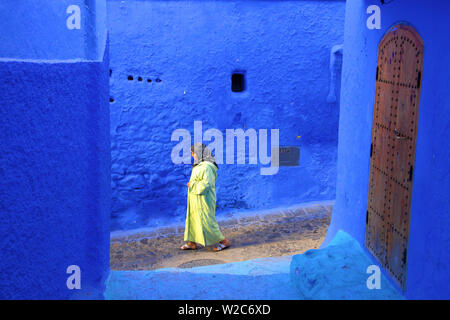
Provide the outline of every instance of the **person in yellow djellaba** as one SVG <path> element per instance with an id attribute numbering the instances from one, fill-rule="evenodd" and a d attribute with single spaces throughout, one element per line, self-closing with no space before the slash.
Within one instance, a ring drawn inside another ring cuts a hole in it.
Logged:
<path id="1" fill-rule="evenodd" d="M 224 237 L 215 218 L 216 198 L 215 184 L 217 179 L 217 173 L 218 167 L 210 150 L 202 143 L 195 143 L 191 148 L 191 153 L 194 160 L 193 167 L 190 179 L 188 183 L 188 197 L 186 221 L 184 239 L 187 243 L 179 248 L 183 250 L 193 250 L 198 249 L 200 245 L 204 247 L 214 245 L 213 250 L 218 251 L 224 250 L 230 246 L 229 240 Z"/>

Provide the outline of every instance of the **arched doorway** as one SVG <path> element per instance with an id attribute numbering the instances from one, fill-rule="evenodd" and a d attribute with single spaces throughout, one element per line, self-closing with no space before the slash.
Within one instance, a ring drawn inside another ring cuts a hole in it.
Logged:
<path id="1" fill-rule="evenodd" d="M 413 180 L 418 112 L 420 96 L 423 56 L 423 43 L 419 35 L 411 26 L 399 24 L 392 27 L 383 38 L 380 43 L 378 49 L 375 102 L 374 106 L 370 166 L 369 187 L 367 209 L 365 244 L 368 249 L 398 284 L 404 289 L 406 283 L 407 249 L 409 233 L 410 209 Z"/>

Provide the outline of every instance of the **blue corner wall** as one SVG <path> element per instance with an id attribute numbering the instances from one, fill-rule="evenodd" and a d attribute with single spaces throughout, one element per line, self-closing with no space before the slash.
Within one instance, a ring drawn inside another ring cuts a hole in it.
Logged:
<path id="1" fill-rule="evenodd" d="M 203 121 L 203 131 L 213 128 L 219 129 L 225 136 L 225 129 L 279 129 L 281 146 L 300 146 L 300 165 L 296 167 L 282 167 L 275 176 L 261 176 L 259 165 L 219 165 L 217 188 L 218 215 L 230 210 L 273 208 L 308 201 L 335 199 L 335 195 L 339 102 L 326 103 L 330 84 L 330 49 L 343 41 L 345 1 L 112 1 L 108 2 L 108 26 L 111 44 L 111 61 L 110 94 L 112 166 L 112 230 L 134 228 L 185 220 L 187 185 L 191 169 L 190 165 L 174 165 L 171 160 L 171 150 L 178 143 L 170 141 L 174 129 L 185 128 L 193 134 L 194 120 Z M 231 76 L 234 71 L 245 72 L 246 90 L 241 93 L 231 92 Z"/>
<path id="2" fill-rule="evenodd" d="M 0 11 L 2 19 L 0 21 L 0 57 L 24 59 L 41 59 L 51 60 L 80 59 L 99 60 L 103 58 L 104 45 L 106 38 L 106 0 L 60 0 L 49 3 L 38 0 L 25 0 L 21 1 L 11 0 L 2 0 L 0 4 Z M 68 29 L 67 24 L 71 25 L 75 23 L 73 15 L 73 6 L 77 6 L 80 10 L 80 28 Z"/>
<path id="3" fill-rule="evenodd" d="M 375 84 L 378 44 L 387 30 L 395 23 L 404 22 L 411 24 L 419 33 L 424 43 L 424 56 L 422 85 L 417 134 L 415 167 L 413 181 L 407 273 L 406 297 L 410 299 L 430 298 L 429 299 L 450 298 L 450 249 L 450 237 L 448 231 L 450 227 L 450 148 L 448 148 L 448 138 L 450 134 L 450 118 L 448 112 L 450 108 L 450 72 L 450 43 L 446 35 L 450 27 L 450 2 L 441 0 L 432 3 L 421 1 L 395 1 L 381 6 L 381 30 L 370 30 L 366 28 L 367 8 L 374 1 L 354 0 L 347 2 L 345 28 L 345 58 L 343 63 L 338 158 L 338 170 L 336 202 L 332 216 L 332 221 L 323 246 L 327 245 L 339 229 L 343 229 L 364 245 L 365 224 L 369 171 L 372 119 L 375 90 Z"/>
<path id="4" fill-rule="evenodd" d="M 80 38 L 72 33 L 80 30 L 65 30 L 67 1 L 52 2 L 22 1 L 2 1 L 0 11 L 0 106 L 0 178 L 0 299 L 54 299 L 101 298 L 109 268 L 110 165 L 109 120 L 108 49 L 106 45 L 105 11 L 106 3 L 102 1 L 87 1 L 94 9 L 103 7 L 103 21 L 83 1 L 71 1 L 70 4 L 80 2 L 82 16 L 97 23 L 96 31 L 82 22 L 81 27 L 84 36 Z M 78 265 L 81 271 L 81 289 L 69 290 L 66 283 L 69 276 L 66 272 L 69 265 Z"/>

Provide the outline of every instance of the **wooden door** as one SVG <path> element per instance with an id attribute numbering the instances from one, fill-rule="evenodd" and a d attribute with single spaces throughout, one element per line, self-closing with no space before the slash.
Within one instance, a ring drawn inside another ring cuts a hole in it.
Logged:
<path id="1" fill-rule="evenodd" d="M 389 30 L 380 43 L 378 49 L 378 56 L 375 99 L 373 118 L 369 184 L 366 223 L 365 245 L 403 290 L 406 283 L 407 249 L 409 233 L 410 208 L 414 167 L 416 137 L 423 59 L 423 43 L 419 35 L 412 27 L 405 25 L 396 25 Z"/>

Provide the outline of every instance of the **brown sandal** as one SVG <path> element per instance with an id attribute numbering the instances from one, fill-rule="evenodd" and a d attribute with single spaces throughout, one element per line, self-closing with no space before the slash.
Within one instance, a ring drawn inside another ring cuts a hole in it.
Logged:
<path id="1" fill-rule="evenodd" d="M 180 250 L 196 250 L 197 248 L 196 244 L 190 245 L 189 246 L 189 242 L 185 244 L 180 247 Z"/>
<path id="2" fill-rule="evenodd" d="M 230 243 L 227 239 L 225 239 L 216 244 L 216 246 L 212 250 L 216 252 L 224 250 L 230 247 L 231 244 Z"/>

